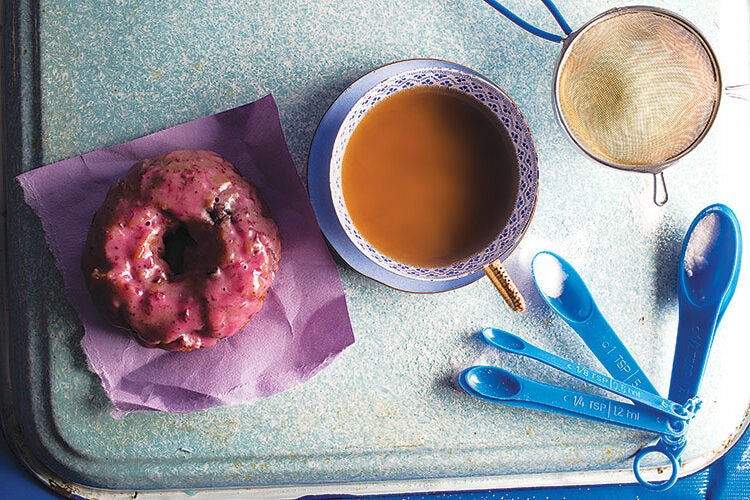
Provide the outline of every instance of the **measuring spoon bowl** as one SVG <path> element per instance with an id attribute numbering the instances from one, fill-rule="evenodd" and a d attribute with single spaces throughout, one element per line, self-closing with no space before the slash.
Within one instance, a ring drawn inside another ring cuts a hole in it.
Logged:
<path id="1" fill-rule="evenodd" d="M 547 304 L 559 315 L 569 323 L 582 323 L 589 319 L 594 312 L 595 306 L 594 299 L 580 276 L 570 264 L 561 257 L 549 251 L 538 252 L 532 261 L 532 274 L 537 288 Z"/>
<path id="2" fill-rule="evenodd" d="M 546 364 L 560 371 L 612 393 L 629 399 L 638 404 L 661 413 L 667 418 L 689 420 L 693 415 L 680 405 L 644 390 L 595 371 L 587 367 L 565 359 L 539 348 L 517 336 L 501 329 L 487 327 L 482 330 L 481 335 L 487 343 L 503 351 L 522 355 Z"/>
<path id="3" fill-rule="evenodd" d="M 466 391 L 472 395 L 479 398 L 495 402 L 501 400 L 511 400 L 519 396 L 521 389 L 521 378 L 505 370 L 499 368 L 487 366 L 477 366 L 463 370 L 459 376 L 459 385 Z"/>
<path id="4" fill-rule="evenodd" d="M 741 236 L 738 222 L 733 212 L 726 205 L 716 204 L 706 208 L 695 218 L 687 232 L 683 245 L 681 256 L 682 267 L 679 272 L 680 292 L 679 298 L 696 307 L 716 307 L 723 312 L 735 290 L 739 271 L 741 256 Z"/>
<path id="5" fill-rule="evenodd" d="M 538 252 L 532 260 L 532 273 L 536 286 L 544 300 L 582 339 L 604 367 L 613 377 L 654 394 L 659 393 L 599 310 L 588 288 L 573 266 L 560 256 L 548 251 Z"/>
<path id="6" fill-rule="evenodd" d="M 494 366 L 474 366 L 464 370 L 459 374 L 458 383 L 469 394 L 480 399 L 506 405 L 540 410 L 661 434 L 678 437 L 685 433 L 686 425 L 684 421 L 666 418 L 663 413 L 622 402 L 531 380 Z"/>

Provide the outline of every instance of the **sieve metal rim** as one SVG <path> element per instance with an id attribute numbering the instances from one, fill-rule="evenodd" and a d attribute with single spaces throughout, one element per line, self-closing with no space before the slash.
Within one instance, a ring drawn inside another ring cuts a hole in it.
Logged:
<path id="1" fill-rule="evenodd" d="M 666 9 L 650 6 L 634 5 L 630 6 L 613 8 L 596 16 L 563 39 L 561 52 L 556 64 L 552 88 L 552 96 L 556 119 L 566 135 L 581 152 L 591 159 L 606 166 L 625 171 L 658 174 L 694 149 L 704 139 L 715 120 L 721 99 L 722 80 L 717 58 L 712 48 L 700 31 L 690 22 L 682 16 Z M 694 36 L 706 53 L 712 67 L 718 90 L 710 115 L 700 133 L 690 145 L 677 154 L 661 162 L 646 165 L 618 163 L 599 156 L 588 149 L 576 139 L 563 116 L 558 95 L 560 75 L 570 53 L 574 49 L 576 40 L 592 27 L 619 15 L 645 12 L 661 16 L 683 27 Z"/>

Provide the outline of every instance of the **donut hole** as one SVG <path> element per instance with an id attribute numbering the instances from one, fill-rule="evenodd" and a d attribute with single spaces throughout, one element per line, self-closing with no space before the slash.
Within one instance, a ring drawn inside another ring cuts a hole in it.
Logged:
<path id="1" fill-rule="evenodd" d="M 186 254 L 191 252 L 197 247 L 197 243 L 190 234 L 187 228 L 184 224 L 180 224 L 175 228 L 168 231 L 163 235 L 164 251 L 162 257 L 174 275 L 183 275 L 186 271 Z"/>

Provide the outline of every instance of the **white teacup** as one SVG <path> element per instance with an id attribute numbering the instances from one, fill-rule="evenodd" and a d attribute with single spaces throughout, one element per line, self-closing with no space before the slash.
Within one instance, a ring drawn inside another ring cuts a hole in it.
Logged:
<path id="1" fill-rule="evenodd" d="M 511 306 L 518 311 L 525 308 L 523 298 L 503 269 L 501 263 L 518 244 L 530 223 L 535 209 L 538 187 L 538 159 L 532 135 L 525 120 L 515 104 L 501 89 L 485 78 L 468 69 L 433 67 L 404 71 L 381 82 L 364 94 L 351 109 L 340 127 L 333 146 L 330 168 L 331 195 L 336 215 L 348 238 L 371 261 L 390 272 L 415 280 L 437 281 L 458 279 L 484 269 Z M 479 250 L 450 262 L 435 266 L 423 266 L 405 263 L 383 252 L 366 239 L 352 217 L 346 202 L 342 178 L 345 154 L 353 134 L 362 121 L 373 108 L 397 93 L 424 87 L 441 88 L 459 92 L 471 103 L 488 114 L 512 147 L 511 157 L 515 163 L 513 179 L 515 199 L 504 200 L 508 206 L 507 219 L 501 227 L 490 235 L 491 241 Z"/>

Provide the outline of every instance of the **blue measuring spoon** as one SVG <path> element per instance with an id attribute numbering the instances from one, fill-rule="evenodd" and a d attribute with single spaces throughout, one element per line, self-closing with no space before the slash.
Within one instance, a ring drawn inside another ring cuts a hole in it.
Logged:
<path id="1" fill-rule="evenodd" d="M 717 327 L 734 293 L 739 276 L 742 248 L 740 227 L 735 215 L 726 205 L 716 204 L 703 209 L 689 227 L 683 242 L 680 261 L 682 266 L 678 272 L 678 293 L 679 313 L 678 328 L 669 393 L 669 398 L 679 403 L 684 403 L 697 395 Z"/>
<path id="2" fill-rule="evenodd" d="M 725 205 L 715 204 L 703 209 L 691 224 L 684 239 L 680 259 L 681 267 L 678 272 L 678 294 L 679 312 L 678 329 L 669 394 L 670 399 L 683 403 L 694 400 L 697 396 L 717 327 L 735 291 L 739 276 L 742 248 L 740 226 L 733 211 Z M 686 439 L 680 439 L 674 442 L 668 437 L 662 437 L 655 445 L 644 448 L 636 454 L 633 466 L 636 477 L 641 484 L 653 490 L 660 491 L 666 490 L 676 482 L 679 468 L 676 464 L 686 445 Z M 643 457 L 653 453 L 665 455 L 673 462 L 672 474 L 665 482 L 649 482 L 643 477 L 640 467 Z"/>
<path id="3" fill-rule="evenodd" d="M 458 377 L 459 385 L 470 395 L 485 400 L 506 405 L 547 411 L 602 422 L 679 438 L 686 429 L 685 421 L 665 417 L 663 413 L 630 404 L 532 380 L 519 376 L 500 368 L 491 366 L 475 366 L 463 370 Z"/>
<path id="4" fill-rule="evenodd" d="M 642 405 L 662 414 L 668 418 L 688 420 L 693 416 L 680 405 L 639 388 L 597 372 L 587 367 L 562 358 L 539 348 L 511 333 L 495 328 L 488 327 L 483 329 L 481 333 L 487 343 L 501 350 L 525 356 L 537 360 L 572 376 L 613 393 L 631 400 L 635 403 Z"/>
<path id="5" fill-rule="evenodd" d="M 537 254 L 532 261 L 532 274 L 538 290 L 546 302 L 567 324 L 573 328 L 610 374 L 615 378 L 654 394 L 658 392 L 601 313 L 584 281 L 572 266 L 560 256 L 548 251 L 544 251 Z"/>

